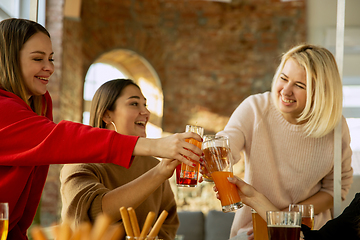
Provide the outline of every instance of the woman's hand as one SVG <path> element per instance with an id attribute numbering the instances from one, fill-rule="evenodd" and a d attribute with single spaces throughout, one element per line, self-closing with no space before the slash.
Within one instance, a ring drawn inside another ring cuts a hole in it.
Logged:
<path id="1" fill-rule="evenodd" d="M 254 240 L 254 232 L 252 227 L 251 229 L 247 231 L 248 239 L 249 240 Z"/>
<path id="2" fill-rule="evenodd" d="M 235 177 L 231 178 L 229 176 L 228 180 L 229 182 L 236 185 L 238 192 L 238 193 L 241 198 L 243 203 L 247 205 L 252 207 L 252 198 L 255 197 L 255 194 L 258 193 L 252 186 L 246 183 L 242 180 L 240 178 L 233 176 Z M 220 197 L 218 193 L 218 190 L 216 186 L 215 185 L 213 189 L 216 193 L 216 195 L 219 200 L 220 198 Z"/>
<path id="3" fill-rule="evenodd" d="M 238 192 L 242 202 L 256 210 L 263 219 L 266 219 L 266 211 L 278 211 L 279 209 L 274 206 L 264 195 L 259 192 L 252 186 L 248 184 L 239 178 L 238 177 L 234 177 L 232 178 L 228 178 L 228 181 L 236 185 Z M 219 200 L 220 198 L 218 192 L 216 195 Z M 216 192 L 218 191 L 215 185 L 214 190 Z"/>
<path id="4" fill-rule="evenodd" d="M 185 157 L 187 157 L 195 161 L 199 162 L 202 151 L 201 149 L 194 145 L 185 141 L 185 139 L 189 139 L 192 138 L 202 143 L 202 138 L 198 134 L 190 132 L 186 132 L 184 133 L 180 133 L 174 134 L 164 138 L 154 139 L 139 138 L 133 152 L 133 155 L 153 156 L 178 160 L 190 166 L 194 166 L 195 163 L 192 162 Z"/>
<path id="5" fill-rule="evenodd" d="M 155 170 L 156 170 L 158 175 L 160 175 L 164 177 L 164 179 L 168 179 L 169 178 L 173 175 L 174 171 L 179 164 L 181 164 L 182 163 L 178 160 L 164 158 L 164 159 L 161 160 L 157 166 L 156 164 Z"/>
<path id="6" fill-rule="evenodd" d="M 204 181 L 204 179 L 203 175 L 210 176 L 212 175 L 209 172 L 204 159 L 204 156 L 201 156 L 199 161 L 200 163 L 200 172 L 201 176 L 200 174 L 198 181 L 200 183 Z"/>

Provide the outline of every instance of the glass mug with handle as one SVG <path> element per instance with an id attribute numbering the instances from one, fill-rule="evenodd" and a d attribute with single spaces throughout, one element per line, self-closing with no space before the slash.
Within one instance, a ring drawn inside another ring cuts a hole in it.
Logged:
<path id="1" fill-rule="evenodd" d="M 302 224 L 308 226 L 312 231 L 314 227 L 314 206 L 310 204 L 290 204 L 289 207 L 289 211 L 300 211 L 302 215 Z"/>
<path id="2" fill-rule="evenodd" d="M 0 240 L 5 240 L 7 239 L 9 223 L 9 210 L 8 203 L 0 203 Z"/>
<path id="3" fill-rule="evenodd" d="M 242 208 L 243 204 L 237 190 L 236 186 L 228 181 L 227 177 L 233 177 L 233 164 L 234 162 L 230 151 L 229 138 L 221 138 L 215 138 L 211 140 L 207 141 L 207 148 L 215 169 L 211 174 L 211 178 L 212 177 L 219 194 L 223 212 L 228 212 L 236 210 Z"/>
<path id="4" fill-rule="evenodd" d="M 193 161 L 194 160 L 191 161 L 197 165 L 194 167 L 189 166 L 184 163 L 179 164 L 176 168 L 176 180 L 177 186 L 182 187 L 196 187 L 198 183 L 198 178 L 200 167 L 198 166 L 200 166 L 199 162 Z M 198 134 L 203 138 L 204 128 L 200 127 L 201 126 L 186 125 L 186 132 L 194 132 Z M 190 138 L 185 140 L 201 149 L 201 147 L 202 143 L 194 139 Z"/>

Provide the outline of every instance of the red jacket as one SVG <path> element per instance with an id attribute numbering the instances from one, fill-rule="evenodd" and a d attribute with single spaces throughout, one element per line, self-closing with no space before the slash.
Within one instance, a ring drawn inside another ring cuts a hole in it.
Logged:
<path id="1" fill-rule="evenodd" d="M 121 135 L 109 130 L 96 128 L 68 121 L 62 121 L 56 125 L 52 120 L 52 105 L 50 96 L 47 92 L 44 97 L 47 103 L 47 117 L 36 115 L 27 104 L 16 95 L 0 89 L 0 202 L 9 202 L 9 234 L 7 239 L 22 240 L 27 239 L 26 232 L 33 220 L 41 195 L 47 175 L 49 164 L 84 163 L 84 162 L 99 163 L 111 162 L 128 168 L 131 164 L 132 158 L 132 153 L 138 137 Z"/>

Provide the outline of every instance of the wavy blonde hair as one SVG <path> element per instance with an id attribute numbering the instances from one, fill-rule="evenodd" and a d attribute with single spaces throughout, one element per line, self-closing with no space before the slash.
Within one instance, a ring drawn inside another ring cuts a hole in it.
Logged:
<path id="1" fill-rule="evenodd" d="M 43 96 L 32 96 L 29 100 L 27 97 L 29 91 L 23 79 L 20 63 L 20 52 L 23 46 L 31 36 L 32 36 L 36 33 L 41 32 L 45 34 L 50 38 L 50 35 L 44 27 L 37 23 L 29 20 L 23 19 L 10 18 L 0 22 L 0 87 L 7 91 L 15 94 L 28 104 L 36 114 L 41 115 L 45 115 L 46 108 Z"/>
<path id="2" fill-rule="evenodd" d="M 307 94 L 305 107 L 297 120 L 299 122 L 305 122 L 304 127 L 305 134 L 310 137 L 320 138 L 328 134 L 334 129 L 341 119 L 342 113 L 342 103 L 343 99 L 342 84 L 335 58 L 330 51 L 322 47 L 308 44 L 300 44 L 302 45 L 295 46 L 282 56 L 281 62 L 274 76 L 272 84 L 272 96 L 275 102 L 276 100 L 276 96 L 275 87 L 276 83 L 280 78 L 281 73 L 287 60 L 291 58 L 295 60 L 299 65 L 303 67 L 306 72 L 306 90 Z"/>

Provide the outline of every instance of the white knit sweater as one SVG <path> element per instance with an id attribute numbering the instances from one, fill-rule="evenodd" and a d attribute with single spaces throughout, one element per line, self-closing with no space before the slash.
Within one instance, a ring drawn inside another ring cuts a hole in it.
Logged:
<path id="1" fill-rule="evenodd" d="M 270 91 L 262 94 L 253 95 L 243 101 L 234 112 L 224 130 L 217 134 L 229 136 L 232 153 L 237 161 L 240 157 L 240 151 L 244 150 L 245 156 L 245 175 L 244 180 L 255 187 L 258 191 L 262 193 L 276 206 L 280 209 L 284 209 L 291 203 L 295 203 L 305 200 L 321 190 L 333 195 L 333 132 L 321 138 L 315 138 L 305 137 L 302 125 L 290 124 L 274 106 Z M 342 198 L 344 199 L 352 183 L 352 176 L 350 139 L 348 127 L 344 117 L 342 123 Z M 236 212 L 231 232 L 231 237 L 252 227 L 250 207 L 246 206 Z M 315 216 L 315 229 L 319 229 L 323 224 L 331 218 L 330 209 Z"/>

